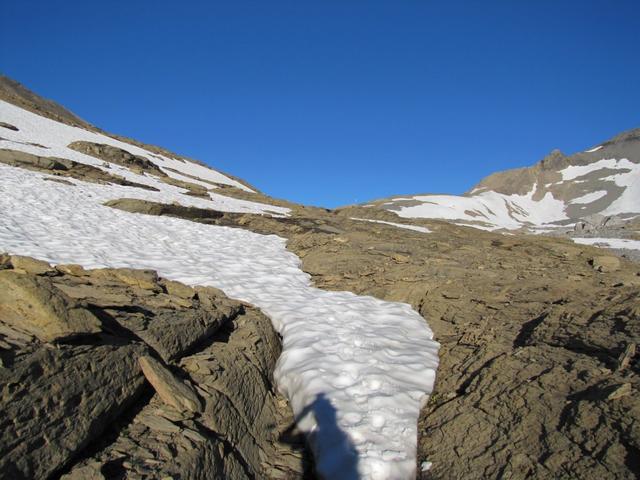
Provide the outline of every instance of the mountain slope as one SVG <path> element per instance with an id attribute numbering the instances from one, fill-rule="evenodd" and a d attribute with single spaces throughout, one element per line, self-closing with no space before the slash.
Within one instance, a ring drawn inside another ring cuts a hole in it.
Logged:
<path id="1" fill-rule="evenodd" d="M 597 214 L 604 215 L 616 215 L 622 218 L 630 218 L 640 215 L 640 129 L 636 129 L 621 134 L 591 149 L 568 156 L 556 150 L 532 167 L 522 168 L 495 173 L 484 179 L 469 192 L 462 196 L 444 195 L 418 195 L 397 197 L 371 202 L 365 206 L 385 209 L 405 218 L 428 218 L 448 220 L 458 224 L 493 230 L 500 229 L 514 230 L 519 229 L 542 230 L 575 224 L 580 219 Z"/>
<path id="2" fill-rule="evenodd" d="M 299 258 L 286 251 L 284 238 L 164 216 L 141 215 L 110 207 L 118 199 L 174 207 L 174 211 L 209 212 L 211 221 L 227 214 L 284 217 L 291 214 L 291 209 L 227 196 L 229 187 L 247 194 L 255 194 L 247 186 L 203 165 L 151 151 L 97 132 L 51 120 L 0 100 L 0 120 L 3 124 L 0 142 L 0 214 L 4 222 L 0 229 L 0 248 L 10 254 L 28 255 L 54 264 L 75 263 L 89 269 L 104 268 L 152 269 L 166 278 L 193 286 L 218 287 L 231 297 L 260 307 L 283 337 L 283 351 L 274 374 L 279 390 L 288 397 L 300 430 L 306 433 L 320 474 L 325 477 L 410 478 L 415 472 L 418 416 L 425 397 L 431 392 L 435 379 L 438 345 L 424 319 L 407 305 L 358 296 L 348 292 L 325 292 L 311 286 L 310 277 L 299 269 Z"/>

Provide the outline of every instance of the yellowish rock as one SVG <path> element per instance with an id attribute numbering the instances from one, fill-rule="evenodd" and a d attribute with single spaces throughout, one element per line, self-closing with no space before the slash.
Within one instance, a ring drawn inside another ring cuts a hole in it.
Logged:
<path id="1" fill-rule="evenodd" d="M 101 331 L 101 323 L 91 312 L 78 306 L 75 301 L 55 287 L 48 278 L 35 277 L 21 274 L 11 270 L 0 271 L 0 317 L 6 323 L 14 326 L 35 336 L 42 341 L 49 342 L 62 338 L 75 336 L 81 334 L 96 333 Z"/>

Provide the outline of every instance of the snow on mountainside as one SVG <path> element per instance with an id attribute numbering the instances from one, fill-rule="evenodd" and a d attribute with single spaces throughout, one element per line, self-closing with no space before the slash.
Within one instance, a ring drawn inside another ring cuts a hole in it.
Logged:
<path id="1" fill-rule="evenodd" d="M 623 218 L 631 218 L 640 214 L 640 128 L 622 134 L 593 148 L 570 156 L 554 151 L 533 167 L 510 170 L 494 174 L 484 179 L 468 193 L 462 196 L 448 195 L 420 195 L 396 197 L 370 202 L 366 207 L 377 207 L 396 213 L 399 217 L 442 219 L 461 225 L 466 225 L 489 230 L 512 230 L 523 229 L 538 231 L 573 225 L 576 221 L 595 214 L 606 215 L 617 215 Z"/>
<path id="2" fill-rule="evenodd" d="M 438 360 L 438 345 L 424 319 L 407 304 L 388 302 L 347 292 L 327 292 L 312 287 L 310 276 L 301 271 L 299 258 L 285 249 L 285 240 L 274 235 L 261 235 L 242 229 L 200 224 L 181 219 L 134 214 L 104 206 L 109 199 L 132 198 L 222 211 L 284 216 L 291 212 L 286 208 L 224 196 L 223 184 L 246 191 L 250 188 L 214 170 L 167 156 L 95 131 L 55 121 L 0 100 L 0 183 L 0 252 L 31 256 L 53 263 L 77 263 L 87 268 L 118 267 L 155 269 L 164 277 L 192 285 L 217 286 L 231 297 L 251 303 L 263 310 L 283 337 L 283 351 L 274 375 L 280 389 L 289 399 L 300 429 L 308 434 L 319 472 L 326 478 L 411 478 L 416 474 L 417 422 L 421 405 L 433 388 Z M 326 419 L 310 413 L 317 402 L 328 402 L 335 411 L 334 425 L 323 423 Z M 68 147 L 75 142 L 86 142 L 90 151 L 107 152 L 121 162 L 115 163 Z M 190 182 L 207 188 L 196 196 L 185 186 Z M 77 170 L 88 177 L 53 175 Z M 108 179 L 119 179 L 119 184 L 110 183 Z"/>

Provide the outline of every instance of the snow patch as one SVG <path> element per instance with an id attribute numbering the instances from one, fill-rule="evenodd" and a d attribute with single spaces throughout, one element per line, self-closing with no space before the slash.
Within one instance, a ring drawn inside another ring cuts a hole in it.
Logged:
<path id="1" fill-rule="evenodd" d="M 584 195 L 576 198 L 569 201 L 570 204 L 587 204 L 595 201 L 606 196 L 609 193 L 606 191 L 597 191 L 595 192 L 591 192 Z"/>
<path id="2" fill-rule="evenodd" d="M 423 203 L 419 205 L 401 207 L 396 213 L 400 216 L 406 218 L 431 218 L 451 220 L 457 223 L 488 230 L 494 230 L 501 229 L 514 230 L 530 225 L 539 225 L 567 219 L 568 218 L 564 212 L 566 206 L 564 202 L 554 198 L 550 191 L 540 200 L 534 202 L 533 197 L 537 187 L 537 183 L 527 195 L 503 195 L 490 190 L 471 196 L 466 197 L 450 195 L 437 195 L 415 196 L 410 199 Z"/>
<path id="3" fill-rule="evenodd" d="M 589 245 L 606 248 L 640 250 L 640 240 L 613 238 L 571 238 L 576 243 L 585 245 Z"/>
<path id="4" fill-rule="evenodd" d="M 57 156 L 96 166 L 101 166 L 103 162 L 95 157 L 82 154 L 66 147 L 74 141 L 84 141 L 102 144 L 106 144 L 123 149 L 135 155 L 143 156 L 160 167 L 170 168 L 191 176 L 221 184 L 230 185 L 249 192 L 254 192 L 244 185 L 214 170 L 189 161 L 181 161 L 149 151 L 137 146 L 117 140 L 109 136 L 74 127 L 37 115 L 6 102 L 0 100 L 0 112 L 2 120 L 18 127 L 19 131 L 8 130 L 3 132 L 3 137 L 10 141 L 10 146 L 0 142 L 1 148 L 9 148 L 43 156 Z M 168 175 L 178 179 L 196 183 L 209 188 L 214 188 L 211 184 L 180 176 L 168 170 L 163 169 Z M 43 149 L 28 143 L 42 144 L 48 148 Z"/>
<path id="5" fill-rule="evenodd" d="M 352 217 L 351 220 L 370 222 L 375 223 L 384 224 L 396 227 L 415 231 L 425 233 L 432 233 L 431 230 L 425 227 L 395 223 L 386 221 L 369 219 L 358 218 Z"/>
<path id="6" fill-rule="evenodd" d="M 573 180 L 577 178 L 599 170 L 606 169 L 620 170 L 621 169 L 632 169 L 639 166 L 625 158 L 623 159 L 603 159 L 586 165 L 570 166 L 564 169 L 559 172 L 562 176 L 563 181 Z"/>
<path id="7" fill-rule="evenodd" d="M 603 146 L 601 145 L 585 151 L 585 153 L 592 153 L 597 151 L 603 148 Z"/>

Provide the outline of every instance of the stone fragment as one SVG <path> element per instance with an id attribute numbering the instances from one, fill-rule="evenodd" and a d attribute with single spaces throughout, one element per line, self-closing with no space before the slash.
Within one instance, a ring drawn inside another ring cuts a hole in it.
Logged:
<path id="1" fill-rule="evenodd" d="M 618 371 L 626 369 L 629 365 L 632 359 L 636 352 L 636 344 L 632 342 L 627 345 L 625 349 L 618 358 L 616 370 Z"/>
<path id="2" fill-rule="evenodd" d="M 397 263 L 404 264 L 402 263 L 407 263 L 411 260 L 410 259 L 408 256 L 400 254 L 394 254 L 393 256 L 392 254 L 392 259 Z"/>
<path id="3" fill-rule="evenodd" d="M 146 378 L 153 387 L 164 402 L 174 407 L 179 411 L 183 411 L 187 410 L 195 413 L 202 410 L 202 404 L 200 399 L 193 389 L 180 380 L 171 372 L 159 362 L 153 358 L 148 356 L 138 358 L 139 364 Z"/>
<path id="4" fill-rule="evenodd" d="M 165 418 L 160 416 L 148 415 L 141 415 L 137 420 L 144 425 L 153 430 L 165 433 L 177 433 L 180 431 L 180 427 L 179 427 L 169 420 Z"/>
<path id="5" fill-rule="evenodd" d="M 96 333 L 101 331 L 101 323 L 92 313 L 81 307 L 74 301 L 54 286 L 48 278 L 27 276 L 10 270 L 1 270 L 0 275 L 0 317 L 6 323 L 17 327 L 32 334 L 42 341 L 49 342 L 82 334 Z"/>
<path id="6" fill-rule="evenodd" d="M 87 274 L 87 272 L 81 265 L 73 264 L 66 264 L 64 265 L 58 265 L 54 268 L 60 272 L 64 274 L 75 276 L 83 276 Z"/>
<path id="7" fill-rule="evenodd" d="M 618 385 L 614 386 L 609 393 L 606 398 L 609 400 L 615 400 L 623 397 L 632 394 L 632 388 L 631 383 L 625 383 Z"/>
<path id="8" fill-rule="evenodd" d="M 91 462 L 90 464 L 79 467 L 75 469 L 71 472 L 67 474 L 60 476 L 61 480 L 105 480 L 105 476 L 100 472 L 101 465 L 97 462 Z"/>
<path id="9" fill-rule="evenodd" d="M 592 265 L 595 270 L 601 272 L 605 273 L 612 272 L 616 271 L 620 269 L 621 265 L 619 258 L 612 256 L 599 256 L 592 259 Z"/>
<path id="10" fill-rule="evenodd" d="M 119 269 L 118 269 L 113 269 L 112 272 L 119 280 L 129 285 L 138 287 L 144 290 L 158 291 L 158 277 L 157 272 L 150 270 Z"/>
<path id="11" fill-rule="evenodd" d="M 182 283 L 176 281 L 168 280 L 163 280 L 162 284 L 165 288 L 168 294 L 172 295 L 177 296 L 184 299 L 191 299 L 195 297 L 196 293 L 194 289 Z"/>

